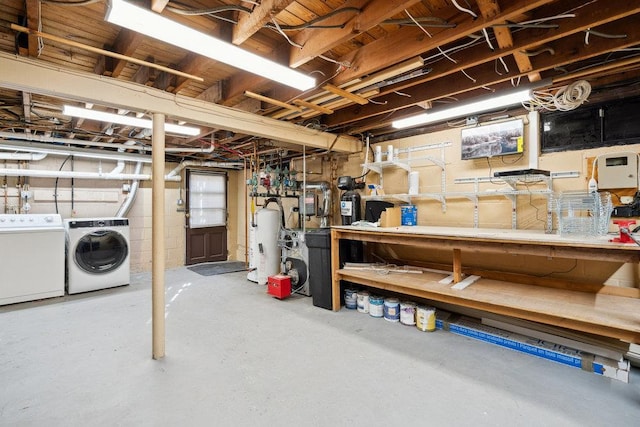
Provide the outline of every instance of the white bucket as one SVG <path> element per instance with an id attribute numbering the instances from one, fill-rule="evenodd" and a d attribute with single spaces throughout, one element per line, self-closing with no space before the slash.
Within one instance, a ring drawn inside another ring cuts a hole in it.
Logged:
<path id="1" fill-rule="evenodd" d="M 419 330 L 424 331 L 434 331 L 436 328 L 436 310 L 434 307 L 418 306 L 416 310 L 416 326 Z"/>
<path id="2" fill-rule="evenodd" d="M 357 293 L 357 308 L 358 312 L 367 313 L 369 313 L 369 292 L 365 291 L 361 291 Z"/>
<path id="3" fill-rule="evenodd" d="M 405 325 L 409 325 L 412 326 L 416 324 L 415 316 L 416 312 L 416 304 L 408 301 L 400 302 L 400 322 Z"/>

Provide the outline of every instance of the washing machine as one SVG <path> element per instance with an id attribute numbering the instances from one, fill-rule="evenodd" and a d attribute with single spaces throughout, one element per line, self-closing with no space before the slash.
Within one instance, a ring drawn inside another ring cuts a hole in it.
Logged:
<path id="1" fill-rule="evenodd" d="M 67 293 L 72 294 L 126 285 L 130 283 L 130 260 L 129 223 L 127 218 L 73 218 L 64 220 L 65 228 L 67 235 L 66 256 L 67 264 Z"/>
<path id="2" fill-rule="evenodd" d="M 0 305 L 29 301 L 64 295 L 65 285 L 65 232 L 62 218 L 57 214 L 0 214 Z"/>

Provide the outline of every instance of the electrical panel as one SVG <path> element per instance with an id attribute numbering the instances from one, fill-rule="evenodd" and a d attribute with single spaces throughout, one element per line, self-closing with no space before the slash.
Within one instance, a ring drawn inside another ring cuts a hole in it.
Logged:
<path id="1" fill-rule="evenodd" d="M 629 152 L 614 153 L 602 155 L 597 158 L 598 184 L 598 189 L 638 188 L 638 154 Z"/>

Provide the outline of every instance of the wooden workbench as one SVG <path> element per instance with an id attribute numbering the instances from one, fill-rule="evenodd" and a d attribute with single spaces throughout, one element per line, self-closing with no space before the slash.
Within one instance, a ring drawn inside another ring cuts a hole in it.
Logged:
<path id="1" fill-rule="evenodd" d="M 545 257 L 638 263 L 640 259 L 640 245 L 609 242 L 607 236 L 587 239 L 570 239 L 554 234 L 525 230 L 455 228 L 449 227 L 393 227 L 387 228 L 336 226 L 331 229 L 332 261 L 332 304 L 334 310 L 340 310 L 340 281 L 344 280 L 387 291 L 481 310 L 619 339 L 628 342 L 640 343 L 640 299 L 629 295 L 638 295 L 637 290 L 624 294 L 595 291 L 592 286 L 577 290 L 574 283 L 566 288 L 542 286 L 481 278 L 464 289 L 453 289 L 452 286 L 463 278 L 462 253 L 477 252 L 532 255 Z M 341 269 L 339 250 L 340 239 L 443 250 L 451 253 L 453 282 L 449 284 L 439 283 L 448 274 L 426 271 L 421 274 L 395 273 L 384 275 L 374 271 Z"/>

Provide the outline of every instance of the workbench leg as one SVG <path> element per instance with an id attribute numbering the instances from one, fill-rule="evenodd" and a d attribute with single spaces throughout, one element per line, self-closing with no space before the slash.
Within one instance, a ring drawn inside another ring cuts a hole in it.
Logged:
<path id="1" fill-rule="evenodd" d="M 331 230 L 331 269 L 332 291 L 332 307 L 334 311 L 340 311 L 340 282 L 337 271 L 338 271 L 340 267 L 339 263 L 340 257 L 339 251 L 340 249 L 338 232 L 335 230 Z"/>
<path id="2" fill-rule="evenodd" d="M 453 249 L 453 282 L 456 283 L 460 282 L 462 279 L 462 265 L 461 250 L 459 249 Z"/>

